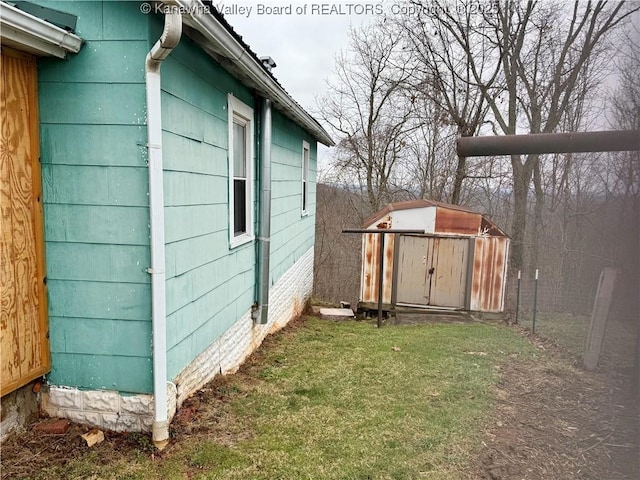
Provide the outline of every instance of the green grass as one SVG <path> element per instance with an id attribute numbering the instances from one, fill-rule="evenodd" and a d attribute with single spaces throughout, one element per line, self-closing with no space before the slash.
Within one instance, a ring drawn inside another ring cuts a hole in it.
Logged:
<path id="1" fill-rule="evenodd" d="M 536 333 L 555 342 L 560 346 L 569 354 L 577 359 L 581 359 L 584 353 L 590 320 L 589 316 L 557 313 L 538 313 L 536 316 Z M 522 317 L 519 323 L 525 327 L 531 329 L 533 325 L 532 320 L 531 314 Z"/>
<path id="2" fill-rule="evenodd" d="M 577 315 L 566 313 L 539 313 L 536 317 L 536 334 L 553 341 L 575 362 L 581 363 L 584 355 L 590 324 L 590 315 Z M 633 368 L 634 348 L 634 341 L 636 334 L 635 325 L 631 322 L 621 320 L 614 315 L 610 315 L 608 319 L 599 364 L 605 368 Z M 524 328 L 532 329 L 532 317 L 528 315 L 521 318 L 520 323 Z"/>
<path id="3" fill-rule="evenodd" d="M 304 324 L 278 334 L 240 374 L 230 376 L 224 381 L 225 407 L 204 405 L 200 408 L 216 408 L 217 421 L 209 423 L 207 433 L 177 436 L 168 450 L 153 458 L 145 449 L 136 453 L 118 448 L 119 456 L 101 457 L 99 446 L 63 467 L 52 468 L 37 474 L 37 478 L 114 478 L 149 479 L 153 478 L 246 479 L 455 479 L 464 477 L 465 467 L 476 449 L 480 448 L 480 435 L 491 414 L 495 383 L 498 379 L 499 367 L 517 357 L 531 358 L 537 352 L 527 341 L 508 328 L 484 324 L 440 324 L 376 327 L 368 322 L 328 322 L 309 317 Z"/>

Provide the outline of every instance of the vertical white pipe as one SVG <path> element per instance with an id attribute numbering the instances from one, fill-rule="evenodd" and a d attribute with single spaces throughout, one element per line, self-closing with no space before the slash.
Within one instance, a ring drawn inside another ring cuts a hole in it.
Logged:
<path id="1" fill-rule="evenodd" d="M 182 18 L 177 8 L 173 8 L 165 16 L 165 24 L 163 34 L 146 56 L 145 70 L 147 108 L 148 156 L 151 262 L 150 268 L 152 291 L 152 328 L 153 362 L 154 416 L 152 431 L 152 437 L 155 444 L 161 449 L 168 442 L 169 432 L 167 390 L 167 367 L 166 316 L 164 210 L 163 186 L 162 133 L 160 66 L 162 62 L 179 43 L 182 29 Z"/>

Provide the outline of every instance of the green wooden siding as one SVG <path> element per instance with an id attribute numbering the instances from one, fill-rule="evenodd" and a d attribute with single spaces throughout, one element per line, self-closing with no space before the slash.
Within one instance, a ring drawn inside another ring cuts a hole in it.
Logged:
<path id="1" fill-rule="evenodd" d="M 271 237 L 271 258 L 270 263 L 272 285 L 306 252 L 313 246 L 315 235 L 316 174 L 317 152 L 315 140 L 294 123 L 275 110 L 273 116 L 272 161 L 272 214 Z M 307 140 L 310 146 L 308 215 L 302 216 L 302 140 Z"/>
<path id="2" fill-rule="evenodd" d="M 227 93 L 231 93 L 253 108 L 253 95 L 185 36 L 162 66 L 162 96 L 167 298 L 168 375 L 173 378 L 250 308 L 254 300 L 255 284 L 255 242 L 229 249 L 228 162 L 228 120 Z"/>
<path id="3" fill-rule="evenodd" d="M 152 392 L 151 331 L 151 284 L 146 269 L 150 265 L 144 56 L 162 32 L 162 16 L 141 15 L 138 2 L 39 2 L 78 16 L 77 32 L 86 42 L 80 53 L 65 60 L 39 59 L 39 85 L 47 266 L 51 334 L 52 370 L 49 377 L 52 384 L 145 393 Z M 228 92 L 255 109 L 255 134 L 259 133 L 259 113 L 252 93 L 185 36 L 162 66 L 162 92 L 168 360 L 168 378 L 172 379 L 250 309 L 255 299 L 256 256 L 255 241 L 229 249 L 228 164 Z M 312 245 L 314 240 L 316 143 L 309 135 L 277 111 L 273 111 L 271 284 L 275 283 Z M 301 217 L 302 140 L 311 144 L 308 215 Z M 256 159 L 255 178 L 260 173 Z"/>
<path id="4" fill-rule="evenodd" d="M 86 42 L 80 52 L 63 60 L 44 58 L 38 60 L 41 147 L 52 370 L 48 377 L 52 384 L 145 393 L 152 392 L 150 279 L 145 270 L 150 265 L 148 194 L 145 111 L 144 61 L 149 47 L 149 17 L 140 14 L 138 2 L 39 2 L 46 5 L 78 16 L 77 32 Z"/>

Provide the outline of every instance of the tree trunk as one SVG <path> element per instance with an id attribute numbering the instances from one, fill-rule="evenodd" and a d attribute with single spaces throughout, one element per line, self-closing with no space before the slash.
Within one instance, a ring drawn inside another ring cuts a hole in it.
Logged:
<path id="1" fill-rule="evenodd" d="M 524 248 L 526 227 L 527 203 L 528 189 L 531 179 L 532 168 L 531 167 L 531 162 L 528 161 L 523 164 L 522 159 L 520 155 L 512 155 L 511 160 L 513 176 L 514 212 L 511 233 L 512 237 L 511 262 L 511 267 L 515 269 L 522 269 L 524 262 Z"/>
<path id="2" fill-rule="evenodd" d="M 458 156 L 458 161 L 456 170 L 455 175 L 451 201 L 452 204 L 457 205 L 460 203 L 462 190 L 462 185 L 464 180 L 466 176 L 466 157 Z"/>

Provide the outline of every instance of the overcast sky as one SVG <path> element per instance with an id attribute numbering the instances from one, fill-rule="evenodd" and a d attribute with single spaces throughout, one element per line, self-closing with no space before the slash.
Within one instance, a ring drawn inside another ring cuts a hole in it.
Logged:
<path id="1" fill-rule="evenodd" d="M 347 45 L 349 25 L 357 26 L 373 19 L 375 15 L 357 14 L 382 3 L 378 0 L 357 4 L 352 1 L 328 3 L 315 3 L 298 0 L 266 0 L 255 2 L 243 0 L 221 1 L 214 0 L 214 5 L 220 8 L 226 19 L 243 38 L 246 43 L 260 56 L 271 56 L 278 66 L 272 72 L 287 91 L 307 110 L 314 110 L 316 96 L 321 96 L 325 89 L 325 80 L 332 71 L 336 54 Z"/>
<path id="2" fill-rule="evenodd" d="M 383 0 L 371 0 L 357 4 L 351 0 L 326 3 L 298 0 L 262 0 L 258 2 L 243 0 L 213 1 L 214 5 L 219 8 L 229 23 L 258 56 L 271 56 L 278 66 L 272 72 L 289 94 L 311 114 L 316 112 L 316 98 L 324 95 L 326 88 L 326 80 L 332 73 L 336 55 L 347 46 L 349 29 L 374 20 L 382 8 Z M 334 150 L 318 144 L 318 166 L 321 170 L 327 166 Z M 387 0 L 384 4 L 386 9 L 392 3 Z"/>
<path id="3" fill-rule="evenodd" d="M 372 21 L 384 14 L 411 14 L 399 10 L 404 3 L 397 0 L 367 0 L 360 2 L 352 0 L 337 0 L 330 3 L 321 3 L 327 0 L 261 0 L 257 2 L 246 0 L 214 0 L 213 4 L 224 14 L 226 19 L 258 56 L 271 56 L 277 65 L 273 73 L 290 95 L 312 114 L 316 111 L 316 98 L 324 95 L 326 91 L 326 79 L 332 74 L 336 55 L 347 46 L 349 29 Z M 326 165 L 333 151 L 319 146 L 319 158 L 321 165 Z M 604 115 L 598 129 L 610 128 Z M 616 85 L 613 76 L 606 84 Z M 637 24 L 640 15 L 636 14 L 633 21 Z"/>

